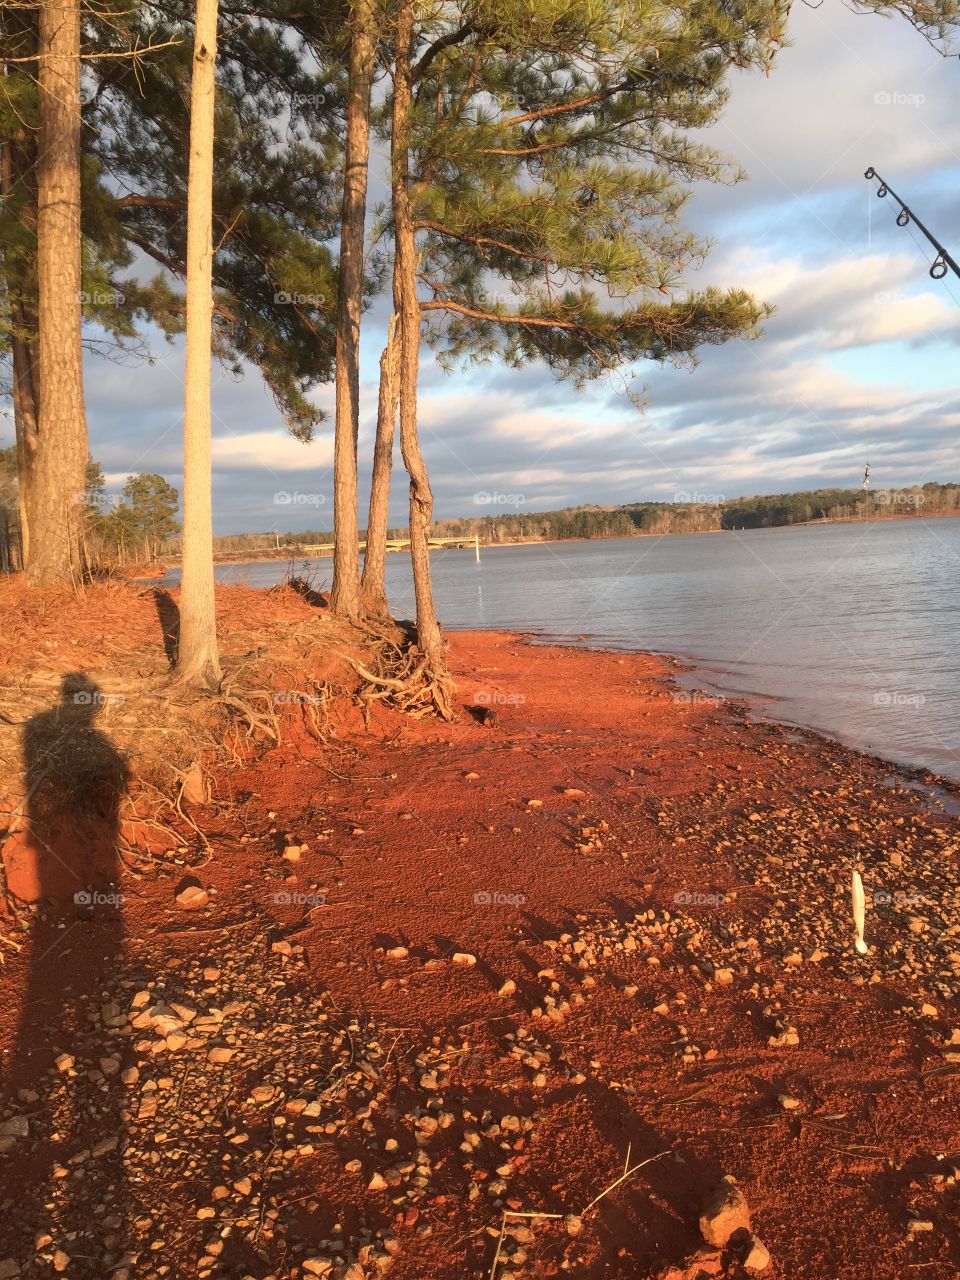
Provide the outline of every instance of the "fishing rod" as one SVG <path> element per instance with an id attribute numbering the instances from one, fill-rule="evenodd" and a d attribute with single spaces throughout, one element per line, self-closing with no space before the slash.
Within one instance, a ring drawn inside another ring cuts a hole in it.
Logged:
<path id="1" fill-rule="evenodd" d="M 876 178 L 879 183 L 877 195 L 880 199 L 890 194 L 901 208 L 895 220 L 898 226 L 906 227 L 913 222 L 939 254 L 929 269 L 930 276 L 935 279 L 941 279 L 945 277 L 949 268 L 960 279 L 960 267 L 947 250 L 925 226 L 915 214 L 871 166 L 865 172 L 864 176 L 868 181 Z"/>

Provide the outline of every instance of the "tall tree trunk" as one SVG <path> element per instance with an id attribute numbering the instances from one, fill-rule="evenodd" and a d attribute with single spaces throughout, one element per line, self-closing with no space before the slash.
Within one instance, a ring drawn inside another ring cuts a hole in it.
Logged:
<path id="1" fill-rule="evenodd" d="M 362 598 L 365 611 L 373 617 L 384 618 L 390 616 L 385 586 L 386 543 L 388 527 L 390 487 L 398 401 L 398 383 L 400 348 L 398 329 L 398 317 L 395 312 L 390 318 L 387 343 L 381 355 L 377 428 L 374 452 L 362 582 Z"/>
<path id="2" fill-rule="evenodd" d="M 25 494 L 29 547 L 28 578 L 36 584 L 80 578 L 82 571 L 82 524 L 88 444 L 83 391 L 81 332 L 80 129 L 80 0 L 41 0 L 39 19 L 39 135 L 37 169 L 37 262 L 39 333 L 39 431 Z"/>
<path id="3" fill-rule="evenodd" d="M 374 0 L 354 0 L 351 9 L 351 40 L 346 130 L 335 357 L 336 365 L 334 471 L 334 557 L 331 607 L 338 616 L 356 620 L 361 612 L 358 530 L 357 454 L 359 422 L 359 340 L 363 287 L 363 260 L 368 179 L 371 99 L 375 59 Z"/>
<path id="4" fill-rule="evenodd" d="M 22 262 L 18 269 L 8 263 L 5 282 L 10 311 L 10 342 L 12 366 L 12 396 L 17 457 L 19 516 L 23 561 L 29 554 L 26 494 L 31 484 L 39 433 L 39 324 L 36 307 L 36 273 Z M 34 175 L 36 152 L 31 135 L 23 129 L 2 144 L 0 155 L 0 191 L 9 208 L 16 208 L 19 221 L 35 238 L 37 205 Z"/>
<path id="5" fill-rule="evenodd" d="M 34 483 L 35 462 L 39 439 L 38 343 L 16 335 L 11 340 L 12 363 L 13 367 L 12 394 L 17 460 L 19 519 L 24 566 L 29 560 L 29 528 L 27 495 Z M 37 316 L 34 312 L 26 319 L 24 306 L 17 304 L 12 309 L 12 321 L 16 328 L 33 326 L 36 333 Z"/>
<path id="6" fill-rule="evenodd" d="M 211 378 L 212 296 L 212 216 L 218 0 L 197 0 L 191 93 L 190 150 L 188 174 L 187 231 L 185 408 L 184 420 L 184 517 L 179 640 L 176 677 L 180 683 L 215 690 L 222 680 L 217 639 L 213 563 L 211 470 Z"/>
<path id="7" fill-rule="evenodd" d="M 409 198 L 409 137 L 412 96 L 411 57 L 413 29 L 413 0 L 403 0 L 397 19 L 391 151 L 392 202 L 396 242 L 396 263 L 394 277 L 394 309 L 400 318 L 399 403 L 401 452 L 410 480 L 410 546 L 417 615 L 418 642 L 425 661 L 424 678 L 433 684 L 434 701 L 441 714 L 449 718 L 451 683 L 445 669 L 442 637 L 436 614 L 430 577 L 429 538 L 433 497 L 418 437 L 417 404 L 421 316 L 417 285 L 415 237 Z"/>

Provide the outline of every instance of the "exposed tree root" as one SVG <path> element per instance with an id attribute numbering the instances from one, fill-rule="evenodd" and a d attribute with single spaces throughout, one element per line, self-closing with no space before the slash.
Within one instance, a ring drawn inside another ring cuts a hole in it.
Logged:
<path id="1" fill-rule="evenodd" d="M 360 676 L 364 683 L 357 695 L 366 715 L 373 703 L 382 702 L 416 718 L 436 714 L 447 720 L 452 720 L 455 714 L 452 697 L 455 685 L 442 665 L 423 652 L 407 633 L 391 626 L 390 631 L 376 629 L 368 623 L 363 629 L 373 642 L 373 669 L 341 650 L 336 654 Z"/>

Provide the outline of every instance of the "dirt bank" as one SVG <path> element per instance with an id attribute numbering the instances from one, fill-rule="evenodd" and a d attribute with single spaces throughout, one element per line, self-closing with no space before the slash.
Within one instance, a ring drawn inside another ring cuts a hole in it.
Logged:
<path id="1" fill-rule="evenodd" d="M 533 646 L 514 636 L 458 633 L 450 644 L 463 712 L 453 725 L 382 714 L 368 731 L 347 703 L 324 703 L 319 720 L 289 718 L 281 745 L 217 771 L 208 803 L 182 803 L 209 848 L 184 838 L 157 861 L 118 865 L 108 900 L 37 909 L 0 923 L 0 1018 L 7 1088 L 0 1116 L 0 1275 L 218 1276 L 521 1280 L 570 1274 L 582 1280 L 761 1274 L 779 1280 L 955 1280 L 960 1273 L 960 1017 L 958 823 L 918 781 L 813 735 L 750 720 L 742 706 L 683 693 L 661 659 Z M 771 1262 L 758 1272 L 764 1253 L 743 1232 L 724 1248 L 707 1248 L 698 1218 L 723 1175 L 735 1177 Z M 852 868 L 864 872 L 869 955 L 856 957 L 848 908 Z M 320 622 L 286 592 L 287 628 L 304 636 Z M 177 906 L 176 893 L 192 886 L 197 907 Z M 256 638 L 248 615 L 237 652 Z M 645 1163 L 592 1207 L 623 1171 Z M 303 696 L 303 678 L 273 693 Z"/>

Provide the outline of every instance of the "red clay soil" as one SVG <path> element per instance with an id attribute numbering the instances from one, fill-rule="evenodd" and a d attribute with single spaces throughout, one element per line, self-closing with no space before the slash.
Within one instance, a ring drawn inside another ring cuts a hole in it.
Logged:
<path id="1" fill-rule="evenodd" d="M 537 646 L 513 635 L 462 633 L 450 638 L 461 713 L 457 722 L 415 721 L 381 710 L 369 730 L 347 704 L 330 706 L 321 740 L 290 725 L 280 745 L 217 776 L 214 801 L 187 809 L 211 846 L 207 861 L 188 854 L 115 875 L 123 907 L 36 910 L 22 937 L 12 917 L 1 923 L 0 973 L 7 1120 L 29 1111 L 32 1137 L 11 1139 L 0 1159 L 0 1256 L 27 1276 L 67 1274 L 391 1277 L 395 1280 L 576 1276 L 580 1280 L 760 1274 L 776 1280 L 955 1280 L 960 1276 L 960 958 L 958 828 L 951 792 L 814 735 L 751 718 L 745 707 L 683 692 L 663 659 Z M 45 1098 L 58 1118 L 64 1073 L 89 1089 L 92 1110 L 114 1090 L 141 1089 L 155 1059 L 161 1127 L 120 1099 L 113 1124 L 138 1184 L 151 1187 L 132 1241 L 106 1240 L 101 1261 L 81 1247 L 84 1176 L 95 1134 L 37 1115 Z M 260 1032 L 240 1045 L 246 1076 L 191 1074 L 190 1045 L 137 1050 L 129 1025 L 138 989 L 217 1002 L 221 969 L 239 1008 L 252 999 Z M 337 1024 L 350 1070 L 368 1059 L 378 1064 L 317 1139 L 293 1142 L 278 1182 L 267 1171 L 276 1150 L 242 1109 L 258 1080 L 287 1100 L 273 1124 L 299 1125 L 302 1098 L 323 1097 L 304 1037 L 317 1034 L 317 1017 Z M 735 1177 L 772 1261 L 760 1272 L 742 1270 L 746 1243 L 706 1250 L 698 1217 L 721 1176 Z M 253 1147 L 254 1211 L 199 1210 L 233 1159 L 241 1118 Z M 108 994 L 118 1060 L 138 1063 L 139 1084 L 119 1085 L 97 1061 L 98 1009 Z M 867 957 L 855 956 L 848 887 L 855 866 L 867 887 Z M 190 866 L 203 906 L 186 912 L 174 902 Z M 510 1220 L 495 1263 L 504 1210 L 561 1217 Z M 654 1158 L 584 1213 L 630 1164 Z M 235 609 L 268 609 L 264 593 L 244 592 Z M 156 646 L 148 612 L 131 626 Z M 183 1149 L 178 1163 L 162 1163 L 171 1141 Z M 205 1142 L 220 1163 L 204 1165 Z"/>

